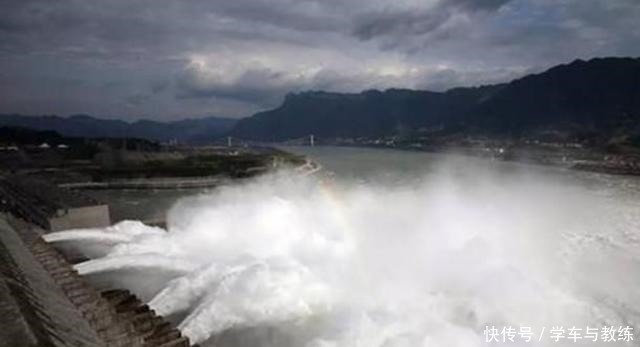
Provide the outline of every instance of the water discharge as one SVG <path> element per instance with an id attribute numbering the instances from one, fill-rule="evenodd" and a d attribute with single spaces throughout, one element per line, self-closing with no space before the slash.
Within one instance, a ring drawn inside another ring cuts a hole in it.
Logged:
<path id="1" fill-rule="evenodd" d="M 51 243 L 69 241 L 79 241 L 83 240 L 92 241 L 100 243 L 111 243 L 116 244 L 131 241 L 132 237 L 131 236 L 122 234 L 105 232 L 100 230 L 90 229 L 83 230 L 81 229 L 76 229 L 44 235 L 43 237 L 46 241 Z"/>
<path id="2" fill-rule="evenodd" d="M 133 255 L 111 256 L 83 262 L 74 266 L 78 273 L 83 275 L 114 271 L 128 268 L 175 272 L 180 273 L 187 273 L 193 271 L 197 266 L 191 263 L 185 261 L 179 258 L 177 259 L 157 254 L 145 254 L 143 255 Z"/>
<path id="3" fill-rule="evenodd" d="M 630 325 L 639 330 L 640 279 L 636 273 L 638 268 L 638 216 L 633 213 L 637 205 L 617 203 L 612 207 L 607 199 L 543 178 L 524 174 L 510 179 L 479 169 L 455 171 L 445 170 L 413 180 L 371 184 L 364 182 L 342 182 L 282 172 L 179 201 L 168 214 L 167 233 L 137 222 L 125 222 L 104 230 L 71 231 L 47 235 L 48 242 L 79 243 L 93 260 L 76 265 L 81 273 L 112 272 L 138 270 L 137 280 L 152 283 L 141 294 L 157 312 L 179 321 L 179 327 L 193 342 L 221 346 L 391 347 L 396 346 L 485 346 L 483 331 L 487 325 L 541 328 L 577 326 Z M 548 340 L 520 344 L 541 346 L 554 344 Z M 161 274 L 170 281 L 153 279 Z"/>

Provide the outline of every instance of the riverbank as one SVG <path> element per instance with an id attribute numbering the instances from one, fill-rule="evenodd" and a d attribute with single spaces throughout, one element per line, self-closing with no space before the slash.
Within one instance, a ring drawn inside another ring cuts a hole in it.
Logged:
<path id="1" fill-rule="evenodd" d="M 231 180 L 226 176 L 213 176 L 209 177 L 177 177 L 167 178 L 133 179 L 128 180 L 124 179 L 101 182 L 83 182 L 63 183 L 58 186 L 70 189 L 88 189 L 92 190 L 109 189 L 129 189 L 133 190 L 148 189 L 187 189 L 208 188 L 218 186 L 229 182 Z"/>
<path id="2" fill-rule="evenodd" d="M 516 162 L 559 167 L 575 170 L 610 174 L 615 175 L 627 175 L 640 176 L 640 151 L 630 150 L 620 151 L 619 149 L 611 150 L 599 148 L 592 148 L 573 143 L 525 143 L 497 142 L 487 143 L 474 143 L 463 145 L 418 145 L 414 143 L 408 144 L 392 142 L 355 143 L 327 142 L 321 145 L 342 147 L 390 149 L 405 151 L 444 154 L 453 154 L 511 162 Z"/>
<path id="3" fill-rule="evenodd" d="M 132 179 L 119 179 L 100 182 L 89 181 L 81 182 L 62 183 L 57 186 L 64 188 L 71 189 L 103 190 L 108 189 L 143 190 L 146 189 L 156 190 L 169 189 L 191 189 L 210 188 L 231 183 L 233 179 L 226 175 L 216 175 L 218 176 L 195 177 L 178 177 L 156 178 Z M 305 163 L 294 168 L 294 171 L 304 175 L 314 174 L 322 169 L 321 165 L 310 160 L 306 159 Z M 260 170 L 255 170 L 263 173 L 268 170 L 260 168 Z M 277 164 L 272 167 L 278 169 Z"/>

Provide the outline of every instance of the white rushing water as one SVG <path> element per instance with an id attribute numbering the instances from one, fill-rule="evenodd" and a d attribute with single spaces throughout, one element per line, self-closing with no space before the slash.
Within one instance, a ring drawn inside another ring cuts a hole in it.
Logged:
<path id="1" fill-rule="evenodd" d="M 169 211 L 167 232 L 132 221 L 102 230 L 86 230 L 47 235 L 47 240 L 77 247 L 93 260 L 76 265 L 81 273 L 107 277 L 110 285 L 131 288 L 161 314 L 172 318 L 193 342 L 221 346 L 391 347 L 396 346 L 485 346 L 485 327 L 530 327 L 535 333 L 555 326 L 578 327 L 629 326 L 640 330 L 640 201 L 635 180 L 628 181 L 632 190 L 620 188 L 626 180 L 613 177 L 602 180 L 582 181 L 574 175 L 521 166 L 511 166 L 462 158 L 452 159 L 395 153 L 387 160 L 372 165 L 371 159 L 389 154 L 385 152 L 337 150 L 328 159 L 315 152 L 326 168 L 346 167 L 344 178 L 305 177 L 285 171 L 182 200 Z M 542 346 L 559 345 L 548 337 L 531 342 L 518 339 L 505 345 Z M 564 340 L 570 344 L 595 346 L 609 343 Z M 354 167 L 365 168 L 371 176 L 349 175 Z M 635 344 L 620 341 L 614 344 L 622 346 Z M 429 168 L 422 167 L 429 158 Z"/>

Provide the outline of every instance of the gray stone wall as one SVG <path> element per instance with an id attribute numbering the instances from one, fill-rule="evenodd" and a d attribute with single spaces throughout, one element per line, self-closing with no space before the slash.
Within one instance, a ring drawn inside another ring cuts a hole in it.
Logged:
<path id="1" fill-rule="evenodd" d="M 14 314 L 19 313 L 19 318 L 14 315 L 0 317 L 3 321 L 3 327 L 8 326 L 9 330 L 1 329 L 3 334 L 9 331 L 14 333 L 3 337 L 9 340 L 19 340 L 8 344 L 14 346 L 88 346 L 106 346 L 70 301 L 62 290 L 47 273 L 31 253 L 14 230 L 5 219 L 0 219 L 0 253 L 3 284 L 13 298 Z"/>
<path id="2" fill-rule="evenodd" d="M 65 211 L 61 212 L 59 216 L 49 218 L 49 229 L 52 231 L 59 231 L 78 228 L 85 228 L 106 227 L 111 225 L 108 205 L 97 205 L 95 206 L 91 206 L 71 208 Z"/>
<path id="3" fill-rule="evenodd" d="M 174 327 L 128 291 L 116 289 L 101 293 L 76 272 L 63 255 L 40 238 L 42 230 L 28 223 L 0 213 L 0 325 L 0 346 L 94 347 L 189 347 L 191 342 Z"/>

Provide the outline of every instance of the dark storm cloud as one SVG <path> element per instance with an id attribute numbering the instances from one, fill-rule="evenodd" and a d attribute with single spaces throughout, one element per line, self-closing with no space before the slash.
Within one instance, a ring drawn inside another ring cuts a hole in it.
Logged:
<path id="1" fill-rule="evenodd" d="M 369 40 L 379 36 L 392 34 L 397 35 L 419 35 L 428 33 L 438 28 L 449 18 L 448 14 L 441 11 L 418 13 L 408 10 L 391 13 L 387 12 L 367 14 L 358 18 L 353 34 L 358 38 L 364 40 Z"/>
<path id="2" fill-rule="evenodd" d="M 453 86 L 500 82 L 568 60 L 610 55 L 640 55 L 640 1 L 634 0 L 396 0 L 277 0 L 211 1 L 129 0 L 99 1 L 69 0 L 0 0 L 0 112 L 45 113 L 89 113 L 101 116 L 172 118 L 199 115 L 245 116 L 262 108 L 276 106 L 287 92 L 308 89 L 328 89 L 340 91 L 357 91 L 368 88 L 415 87 L 442 90 Z"/>
<path id="3" fill-rule="evenodd" d="M 494 10 L 498 9 L 504 5 L 513 0 L 451 0 L 447 2 L 453 5 L 462 6 L 470 9 L 477 10 Z"/>
<path id="4" fill-rule="evenodd" d="M 385 9 L 375 12 L 364 14 L 357 18 L 353 34 L 358 38 L 364 40 L 369 40 L 375 37 L 387 35 L 401 36 L 424 35 L 435 31 L 440 28 L 453 16 L 460 13 L 471 14 L 475 12 L 495 11 L 507 3 L 512 0 L 447 0 L 438 3 L 431 7 L 420 9 L 413 8 L 395 9 L 396 10 Z"/>

